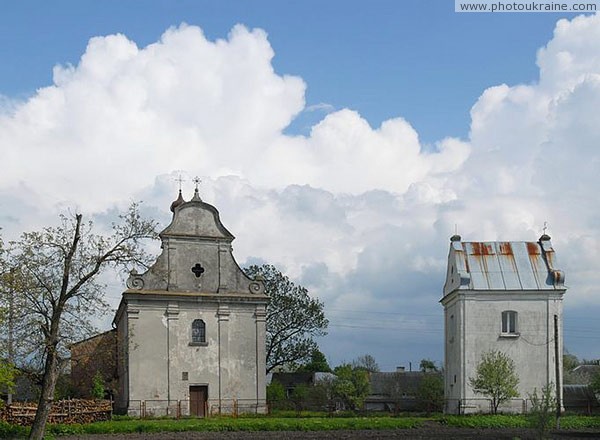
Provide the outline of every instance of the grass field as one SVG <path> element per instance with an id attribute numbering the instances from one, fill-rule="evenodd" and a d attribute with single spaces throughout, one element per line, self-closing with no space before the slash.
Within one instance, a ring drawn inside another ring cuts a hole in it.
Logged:
<path id="1" fill-rule="evenodd" d="M 318 413 L 306 413 L 299 416 L 295 413 L 287 414 L 283 413 L 274 416 L 232 417 L 214 417 L 203 419 L 190 418 L 180 419 L 134 419 L 123 417 L 118 417 L 111 421 L 94 423 L 85 425 L 49 425 L 46 433 L 51 437 L 66 435 L 99 434 L 116 434 L 154 432 L 209 431 L 297 431 L 354 430 L 411 429 L 421 427 L 425 421 L 437 421 L 446 426 L 469 428 L 488 428 L 492 429 L 515 428 L 525 428 L 531 425 L 527 416 L 515 415 L 495 415 L 449 416 L 437 415 L 430 417 L 401 416 L 397 417 L 385 416 L 362 417 L 345 414 L 341 417 L 326 417 Z M 589 417 L 581 416 L 563 416 L 561 420 L 561 428 L 566 429 L 600 429 L 600 416 Z M 0 423 L 0 438 L 11 438 L 26 437 L 29 429 Z"/>

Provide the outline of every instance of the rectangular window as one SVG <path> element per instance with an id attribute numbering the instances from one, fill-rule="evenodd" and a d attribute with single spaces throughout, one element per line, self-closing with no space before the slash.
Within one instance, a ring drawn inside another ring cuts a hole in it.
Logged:
<path id="1" fill-rule="evenodd" d="M 517 311 L 502 311 L 502 334 L 517 334 Z"/>

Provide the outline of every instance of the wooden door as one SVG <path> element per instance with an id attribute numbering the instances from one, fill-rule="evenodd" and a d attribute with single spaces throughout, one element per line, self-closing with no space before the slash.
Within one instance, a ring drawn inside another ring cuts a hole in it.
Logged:
<path id="1" fill-rule="evenodd" d="M 207 404 L 208 396 L 208 386 L 190 386 L 190 415 L 200 417 L 205 417 L 205 413 Z"/>

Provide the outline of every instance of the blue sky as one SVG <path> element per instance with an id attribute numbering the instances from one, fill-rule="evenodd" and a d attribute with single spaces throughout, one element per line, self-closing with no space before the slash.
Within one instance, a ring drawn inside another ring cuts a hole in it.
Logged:
<path id="1" fill-rule="evenodd" d="M 200 26 L 209 39 L 223 38 L 236 23 L 266 30 L 276 55 L 272 63 L 278 73 L 300 75 L 307 83 L 306 104 L 328 103 L 337 108 L 345 107 L 357 110 L 374 126 L 389 118 L 400 115 L 409 120 L 427 143 L 449 136 L 465 137 L 469 129 L 469 110 L 484 88 L 498 84 L 530 83 L 538 78 L 534 53 L 551 38 L 556 19 L 574 14 L 457 14 L 451 0 L 365 1 L 213 1 L 195 0 L 173 1 L 67 1 L 47 2 L 27 1 L 4 3 L 0 21 L 0 58 L 4 67 L 0 71 L 0 91 L 7 96 L 27 96 L 51 82 L 52 67 L 56 64 L 77 63 L 90 37 L 122 32 L 141 47 L 156 41 L 168 27 L 186 23 Z M 291 131 L 304 132 L 315 119 L 309 115 L 295 122 Z"/>
<path id="2" fill-rule="evenodd" d="M 442 309 L 438 303 L 444 279 L 448 242 L 456 224 L 465 240 L 537 240 L 546 220 L 570 289 L 565 301 L 566 348 L 583 358 L 600 358 L 597 287 L 600 281 L 594 265 L 600 255 L 597 203 L 599 130 L 593 114 L 600 103 L 600 19 L 569 14 L 456 14 L 453 1 L 193 1 L 24 1 L 4 2 L 0 22 L 0 152 L 10 165 L 0 177 L 0 223 L 5 238 L 56 221 L 57 214 L 75 207 L 105 223 L 106 214 L 142 198 L 149 213 L 166 224 L 179 172 L 188 177 L 185 189 L 190 196 L 193 175 L 203 179 L 203 197 L 219 209 L 225 226 L 237 236 L 234 247 L 237 260 L 272 262 L 325 301 L 332 328 L 320 344 L 333 364 L 371 352 L 386 370 L 425 358 L 443 360 Z M 122 284 L 112 282 L 107 295 L 114 307 L 120 298 Z"/>

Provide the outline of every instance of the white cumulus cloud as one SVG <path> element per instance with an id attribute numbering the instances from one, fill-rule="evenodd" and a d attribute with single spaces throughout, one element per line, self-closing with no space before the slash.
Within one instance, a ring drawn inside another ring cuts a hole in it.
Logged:
<path id="1" fill-rule="evenodd" d="M 183 173 L 185 196 L 191 197 L 191 176 L 200 175 L 202 197 L 219 208 L 223 222 L 237 237 L 233 249 L 239 262 L 263 261 L 276 264 L 327 302 L 332 322 L 330 336 L 322 343 L 335 361 L 370 352 L 388 369 L 409 358 L 411 352 L 442 360 L 440 298 L 449 238 L 456 226 L 465 240 L 536 240 L 547 220 L 560 263 L 571 289 L 564 303 L 572 309 L 598 303 L 596 287 L 600 281 L 595 267 L 600 247 L 597 199 L 600 130 L 595 113 L 600 99 L 600 16 L 559 20 L 552 40 L 537 53 L 540 81 L 525 85 L 500 84 L 484 91 L 471 110 L 472 121 L 469 139 L 446 138 L 425 149 L 410 122 L 398 116 L 373 127 L 356 111 L 320 105 L 305 107 L 305 84 L 300 77 L 277 74 L 271 63 L 274 53 L 264 31 L 235 26 L 225 40 L 209 41 L 197 26 L 182 25 L 167 30 L 159 41 L 141 49 L 123 34 L 92 38 L 78 64 L 54 67 L 54 84 L 41 88 L 24 103 L 0 97 L 0 149 L 6 165 L 0 176 L 0 218 L 5 237 L 50 223 L 68 207 L 93 214 L 100 223 L 111 210 L 142 198 L 145 212 L 165 223 L 170 220 L 169 205 L 176 195 L 176 176 Z M 283 132 L 301 112 L 324 109 L 323 118 L 303 136 Z M 396 329 L 393 337 L 399 352 L 391 352 L 380 335 L 389 326 Z M 567 347 L 586 356 L 586 345 L 567 336 Z M 397 315 L 343 315 L 358 310 Z M 120 290 L 116 284 L 110 300 L 118 301 Z"/>

